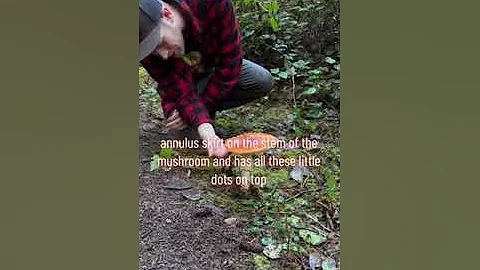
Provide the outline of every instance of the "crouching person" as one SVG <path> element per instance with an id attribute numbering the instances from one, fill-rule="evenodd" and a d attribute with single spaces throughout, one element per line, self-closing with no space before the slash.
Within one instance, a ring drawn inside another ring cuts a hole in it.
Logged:
<path id="1" fill-rule="evenodd" d="M 157 83 L 157 90 L 161 99 L 161 106 L 166 117 L 166 126 L 171 133 L 179 132 L 185 135 L 193 131 L 201 140 L 221 141 L 215 126 L 215 114 L 221 111 L 241 106 L 264 96 L 272 89 L 273 79 L 270 73 L 264 68 L 248 60 L 243 58 L 241 35 L 232 0 L 139 0 L 139 45 L 140 63 Z M 207 150 L 210 156 L 225 157 L 229 153 L 222 143 L 211 143 Z"/>

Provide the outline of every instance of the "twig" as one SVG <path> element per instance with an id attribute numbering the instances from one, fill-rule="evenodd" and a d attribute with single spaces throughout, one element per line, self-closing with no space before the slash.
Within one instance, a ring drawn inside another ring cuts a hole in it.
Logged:
<path id="1" fill-rule="evenodd" d="M 326 213 L 327 219 L 329 223 L 329 224 L 333 231 L 335 228 L 333 222 L 328 212 L 328 210 Z"/>
<path id="2" fill-rule="evenodd" d="M 146 232 L 144 233 L 139 237 L 144 238 L 152 233 L 153 231 L 154 230 L 150 229 Z"/>
<path id="3" fill-rule="evenodd" d="M 289 215 L 294 214 L 298 212 L 298 210 L 293 210 L 295 211 L 266 211 L 267 213 L 272 214 L 282 214 Z"/>
<path id="4" fill-rule="evenodd" d="M 330 207 L 329 207 L 319 200 L 316 202 L 318 203 L 322 206 L 327 210 L 330 210 Z"/>
<path id="5" fill-rule="evenodd" d="M 337 108 L 335 108 L 331 103 L 330 105 L 330 101 L 329 103 L 325 98 L 321 97 L 320 100 L 324 102 L 323 103 L 327 105 L 331 109 L 335 111 L 338 111 Z"/>
<path id="6" fill-rule="evenodd" d="M 322 224 L 322 223 L 312 216 L 307 213 L 302 213 L 308 218 L 309 218 L 317 224 L 321 226 L 323 229 L 329 231 L 327 232 L 335 233 L 335 235 L 340 236 L 331 229 Z M 314 227 L 314 226 L 310 225 L 313 227 L 318 230 L 320 229 Z"/>
<path id="7" fill-rule="evenodd" d="M 305 193 L 307 192 L 305 191 L 303 191 L 285 200 L 285 202 L 287 202 L 304 194 Z"/>
<path id="8" fill-rule="evenodd" d="M 277 212 L 269 212 L 267 213 L 274 214 L 282 214 L 289 215 L 294 214 L 298 211 L 289 211 L 287 212 L 283 211 L 279 211 Z"/>
<path id="9" fill-rule="evenodd" d="M 341 236 L 336 232 L 335 232 L 321 224 L 319 224 L 322 228 L 335 236 L 339 238 Z M 318 228 L 312 225 L 309 225 L 313 228 L 319 231 L 323 231 Z"/>
<path id="10" fill-rule="evenodd" d="M 321 224 L 319 224 L 322 228 L 323 230 L 320 229 L 313 225 L 309 225 L 309 226 L 318 231 L 324 231 L 324 230 L 329 232 L 332 233 L 332 231 L 328 228 Z"/>
<path id="11" fill-rule="evenodd" d="M 295 87 L 295 74 L 292 74 L 292 93 L 294 105 L 295 108 L 296 106 L 296 102 Z"/>

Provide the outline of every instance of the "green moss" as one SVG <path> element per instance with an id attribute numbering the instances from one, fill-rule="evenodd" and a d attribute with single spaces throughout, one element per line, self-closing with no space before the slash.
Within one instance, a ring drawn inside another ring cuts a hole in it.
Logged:
<path id="1" fill-rule="evenodd" d="M 269 270 L 271 266 L 269 261 L 265 256 L 256 254 L 253 257 L 253 263 L 255 266 L 255 270 Z"/>
<path id="2" fill-rule="evenodd" d="M 144 89 L 150 87 L 154 81 L 143 67 L 139 67 L 139 87 L 140 89 Z"/>
<path id="3" fill-rule="evenodd" d="M 275 184 L 279 184 L 288 180 L 289 180 L 289 171 L 285 168 L 273 168 L 257 167 L 253 167 L 252 170 L 252 175 L 254 176 L 263 177 L 261 176 L 266 177 L 267 181 L 267 186 L 270 186 Z"/>
<path id="4" fill-rule="evenodd" d="M 289 149 L 291 150 L 287 150 L 281 151 L 278 155 L 278 157 L 285 158 L 297 158 L 301 156 L 305 156 L 306 157 L 310 156 L 310 152 L 305 149 Z"/>
<path id="5" fill-rule="evenodd" d="M 282 123 L 285 124 L 286 116 L 290 114 L 289 108 L 283 107 L 274 107 L 264 104 L 255 104 L 253 103 L 246 106 L 230 109 L 222 112 L 217 115 L 216 121 L 218 125 L 228 130 L 233 134 L 239 134 L 243 132 L 245 127 L 252 132 L 274 132 L 278 130 L 277 125 Z"/>

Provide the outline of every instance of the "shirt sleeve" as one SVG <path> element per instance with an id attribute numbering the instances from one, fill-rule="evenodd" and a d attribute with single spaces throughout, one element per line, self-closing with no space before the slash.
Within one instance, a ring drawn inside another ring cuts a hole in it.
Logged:
<path id="1" fill-rule="evenodd" d="M 221 0 L 212 5 L 215 10 L 212 20 L 217 24 L 222 26 L 219 31 L 219 41 L 221 50 L 218 53 L 218 63 L 215 68 L 215 72 L 206 87 L 206 91 L 202 94 L 201 99 L 208 108 L 214 109 L 219 100 L 223 99 L 228 96 L 234 87 L 238 85 L 241 68 L 242 58 L 241 36 L 239 27 L 239 23 L 234 12 L 234 6 L 231 0 Z"/>
<path id="2" fill-rule="evenodd" d="M 142 66 L 146 69 L 149 74 L 158 84 L 159 93 L 161 100 L 162 108 L 165 116 L 169 117 L 175 108 L 179 112 L 182 118 L 186 123 L 191 125 L 196 128 L 203 123 L 213 123 L 202 100 L 197 94 L 191 71 L 188 65 L 186 65 L 182 59 L 174 59 L 164 60 L 152 55 L 141 61 Z"/>

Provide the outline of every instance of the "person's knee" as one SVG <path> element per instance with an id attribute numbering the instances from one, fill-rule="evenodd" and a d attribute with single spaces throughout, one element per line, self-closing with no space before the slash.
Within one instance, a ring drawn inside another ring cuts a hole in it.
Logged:
<path id="1" fill-rule="evenodd" d="M 267 69 L 263 68 L 259 71 L 259 72 L 257 76 L 257 88 L 259 92 L 263 95 L 267 95 L 272 89 L 274 84 L 274 80 L 272 75 Z"/>
<path id="2" fill-rule="evenodd" d="M 266 95 L 273 89 L 274 85 L 274 80 L 272 74 L 265 68 L 258 64 L 248 60 L 244 59 L 242 66 L 242 72 L 240 76 L 240 81 L 239 83 L 241 91 L 250 98 L 257 98 L 262 97 Z"/>

